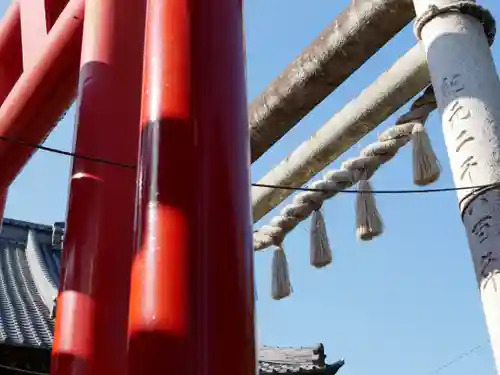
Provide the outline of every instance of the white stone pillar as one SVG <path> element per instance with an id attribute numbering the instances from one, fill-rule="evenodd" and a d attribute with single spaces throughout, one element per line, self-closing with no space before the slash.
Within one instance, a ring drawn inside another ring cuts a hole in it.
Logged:
<path id="1" fill-rule="evenodd" d="M 480 9 L 469 5 L 468 9 L 477 14 L 473 17 L 466 9 L 464 14 L 455 9 L 441 13 L 437 10 L 464 3 L 454 0 L 413 0 L 417 16 L 416 31 L 419 27 L 418 18 L 423 16 L 434 5 L 434 14 L 427 18 L 427 22 L 421 22 L 421 37 L 426 49 L 430 74 L 442 120 L 443 131 L 456 187 L 462 188 L 472 186 L 491 184 L 500 182 L 500 83 L 493 61 L 484 28 L 476 16 L 481 14 Z M 480 289 L 485 316 L 497 369 L 497 374 L 500 367 L 500 289 L 500 196 L 499 188 L 477 189 L 458 190 L 459 204 Z"/>

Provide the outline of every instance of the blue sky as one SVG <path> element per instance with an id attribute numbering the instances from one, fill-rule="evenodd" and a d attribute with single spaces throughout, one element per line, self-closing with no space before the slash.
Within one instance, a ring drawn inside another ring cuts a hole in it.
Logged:
<path id="1" fill-rule="evenodd" d="M 335 258 L 333 265 L 321 270 L 311 269 L 308 258 L 308 221 L 287 236 L 286 245 L 294 291 L 290 298 L 277 302 L 270 298 L 270 273 L 272 250 L 256 254 L 256 277 L 258 292 L 258 326 L 260 343 L 264 345 L 299 346 L 323 342 L 331 362 L 343 356 L 347 363 L 341 375 L 383 374 L 388 375 L 429 375 L 437 373 L 459 375 L 494 375 L 493 363 L 466 239 L 459 216 L 455 193 L 378 196 L 377 201 L 386 226 L 386 234 L 371 242 L 359 243 L 354 234 L 354 195 L 340 195 L 325 204 L 325 216 Z M 254 97 L 348 4 L 348 0 L 325 1 L 281 0 L 247 0 L 245 9 L 247 42 L 249 100 Z M 64 218 L 68 188 L 70 161 L 67 157 L 39 152 L 29 163 L 11 187 L 6 210 L 7 217 L 49 224 Z M 252 167 L 252 180 L 256 181 L 326 122 L 329 118 L 416 43 L 411 28 L 406 28 L 307 117 L 278 144 Z M 411 153 L 406 147 L 395 159 L 381 169 L 373 180 L 374 187 L 381 189 L 412 188 Z M 443 168 L 442 177 L 435 187 L 449 187 L 453 185 L 438 115 L 434 114 L 428 125 L 429 133 Z M 74 112 L 70 111 L 46 142 L 49 146 L 70 150 L 72 146 Z M 369 135 L 329 168 L 338 167 L 340 161 L 357 154 L 362 146 L 375 140 L 376 133 Z M 487 7 L 496 15 L 500 15 L 500 3 L 495 0 L 482 0 L 481 4 Z M 439 368 L 476 346 L 482 346 L 459 361 L 437 372 Z M 497 43 L 493 48 L 494 58 L 500 62 L 500 48 Z M 0 0 L 0 13 L 4 12 L 10 1 Z M 378 129 L 385 129 L 395 122 L 393 116 Z M 262 225 L 269 220 L 269 215 L 257 225 Z"/>

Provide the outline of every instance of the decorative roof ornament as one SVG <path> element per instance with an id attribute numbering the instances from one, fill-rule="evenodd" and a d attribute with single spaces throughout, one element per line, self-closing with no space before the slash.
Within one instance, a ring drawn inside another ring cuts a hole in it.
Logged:
<path id="1" fill-rule="evenodd" d="M 52 226 L 52 246 L 61 249 L 64 238 L 65 226 L 65 222 L 54 222 Z"/>
<path id="2" fill-rule="evenodd" d="M 342 359 L 330 364 L 326 363 L 326 357 L 323 344 L 319 344 L 311 347 L 271 347 L 265 346 L 260 348 L 258 355 L 259 371 L 261 375 L 282 373 L 293 374 L 312 374 L 334 375 L 345 365 L 345 361 Z"/>

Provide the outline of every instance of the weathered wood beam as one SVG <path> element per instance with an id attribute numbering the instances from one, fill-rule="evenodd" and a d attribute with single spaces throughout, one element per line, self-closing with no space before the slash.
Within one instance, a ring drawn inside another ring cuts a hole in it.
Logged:
<path id="1" fill-rule="evenodd" d="M 322 101 L 414 18 L 414 12 L 411 0 L 353 0 L 317 38 L 249 105 L 249 118 L 251 133 L 251 158 L 253 163 L 291 129 L 318 104 Z"/>
<path id="2" fill-rule="evenodd" d="M 385 120 L 414 96 L 428 85 L 430 80 L 425 53 L 421 46 L 417 45 L 403 56 L 371 85 L 335 115 L 317 132 L 308 140 L 302 144 L 257 183 L 268 185 L 293 186 L 301 186 L 331 163 L 358 141 Z M 262 187 L 252 187 L 253 219 L 255 223 L 280 203 L 294 191 L 290 190 Z"/>

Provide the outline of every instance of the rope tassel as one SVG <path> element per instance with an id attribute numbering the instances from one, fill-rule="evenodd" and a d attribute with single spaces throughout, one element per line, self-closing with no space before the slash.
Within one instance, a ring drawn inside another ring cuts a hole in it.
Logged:
<path id="1" fill-rule="evenodd" d="M 291 294 L 292 290 L 289 274 L 287 258 L 282 246 L 280 245 L 275 249 L 272 262 L 272 298 L 275 300 L 279 300 L 287 297 Z"/>
<path id="2" fill-rule="evenodd" d="M 421 123 L 415 123 L 413 128 L 411 137 L 413 148 L 413 175 L 414 183 L 419 186 L 423 186 L 428 185 L 436 181 L 440 175 L 440 166 L 436 155 L 433 149 L 428 135 L 423 124 Z"/>
<path id="3" fill-rule="evenodd" d="M 256 252 L 282 242 L 286 235 L 290 232 L 301 222 L 311 215 L 326 200 L 331 198 L 341 191 L 352 187 L 359 182 L 359 188 L 366 191 L 358 194 L 356 206 L 357 213 L 356 218 L 357 234 L 360 239 L 368 240 L 382 233 L 383 225 L 375 206 L 375 202 L 367 181 L 360 181 L 366 180 L 382 166 L 395 157 L 399 150 L 414 138 L 418 136 L 418 124 L 425 123 L 431 113 L 435 110 L 437 106 L 432 87 L 430 85 L 425 91 L 412 105 L 408 112 L 399 117 L 395 126 L 388 129 L 378 136 L 378 140 L 362 149 L 359 156 L 349 159 L 341 164 L 339 169 L 330 171 L 325 174 L 323 179 L 311 184 L 311 190 L 302 192 L 296 195 L 291 202 L 284 207 L 279 214 L 274 217 L 269 224 L 260 228 L 253 233 L 253 247 Z M 412 131 L 417 124 L 414 137 Z M 261 185 L 266 188 L 266 183 Z"/>
<path id="4" fill-rule="evenodd" d="M 323 214 L 320 209 L 313 211 L 311 222 L 310 239 L 310 261 L 311 265 L 317 268 L 321 268 L 329 265 L 332 261 L 332 253 L 328 238 Z"/>
<path id="5" fill-rule="evenodd" d="M 360 179 L 358 187 L 360 191 L 357 195 L 356 204 L 356 234 L 359 239 L 365 241 L 371 240 L 375 237 L 383 233 L 383 224 L 379 213 L 376 206 L 375 198 L 372 193 L 372 189 L 369 181 L 365 179 Z"/>

